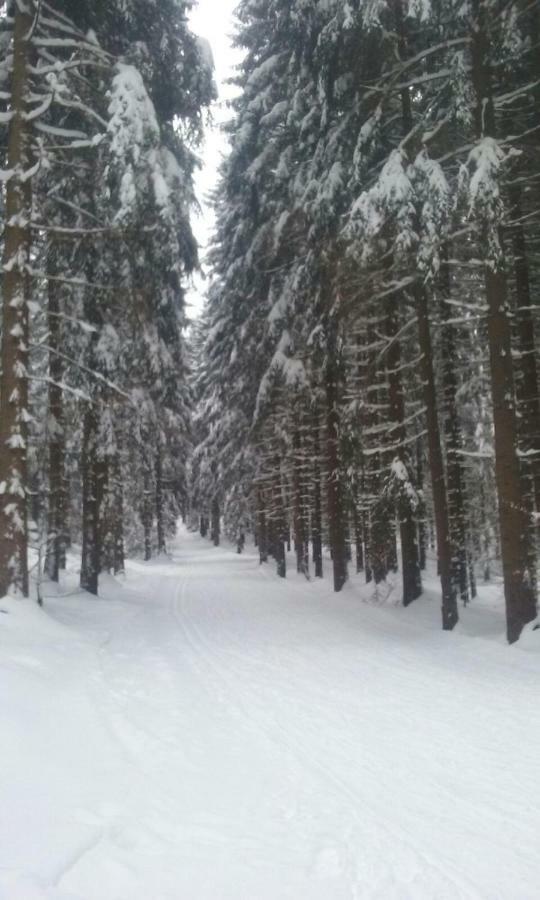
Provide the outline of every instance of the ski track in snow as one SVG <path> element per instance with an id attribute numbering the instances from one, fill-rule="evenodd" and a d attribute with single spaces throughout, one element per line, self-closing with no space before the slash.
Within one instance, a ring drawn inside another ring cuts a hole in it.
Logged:
<path id="1" fill-rule="evenodd" d="M 47 599 L 47 616 L 33 606 L 4 600 L 0 637 L 0 707 L 7 710 L 8 738 L 0 781 L 0 900 L 425 900 L 530 900 L 537 897 L 540 757 L 540 718 L 533 695 L 540 671 L 540 652 L 530 635 L 523 648 L 507 648 L 500 639 L 498 612 L 488 606 L 466 611 L 463 624 L 452 636 L 440 632 L 437 600 L 422 599 L 408 609 L 363 603 L 354 584 L 335 597 L 326 582 L 308 583 L 294 573 L 283 583 L 250 552 L 240 557 L 181 530 L 171 560 L 129 564 L 126 584 L 105 578 L 101 600 L 76 595 Z"/>

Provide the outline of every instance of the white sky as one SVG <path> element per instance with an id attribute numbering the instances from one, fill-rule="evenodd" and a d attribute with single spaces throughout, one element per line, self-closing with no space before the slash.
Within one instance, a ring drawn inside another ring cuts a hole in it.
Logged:
<path id="1" fill-rule="evenodd" d="M 203 168 L 196 177 L 197 196 L 203 208 L 202 215 L 193 221 L 194 230 L 200 245 L 200 252 L 203 262 L 205 249 L 213 230 L 213 218 L 212 211 L 207 201 L 209 191 L 214 188 L 217 178 L 217 172 L 221 157 L 226 151 L 226 142 L 219 130 L 219 124 L 227 120 L 229 116 L 226 103 L 235 92 L 226 83 L 233 73 L 235 64 L 238 60 L 238 53 L 232 48 L 233 12 L 239 0 L 199 0 L 190 17 L 193 31 L 209 42 L 214 57 L 215 75 L 219 96 L 213 110 L 214 127 L 207 132 L 205 143 L 202 149 Z M 205 284 L 200 278 L 196 278 L 194 289 L 188 293 L 189 312 L 192 316 L 198 314 L 202 306 Z"/>

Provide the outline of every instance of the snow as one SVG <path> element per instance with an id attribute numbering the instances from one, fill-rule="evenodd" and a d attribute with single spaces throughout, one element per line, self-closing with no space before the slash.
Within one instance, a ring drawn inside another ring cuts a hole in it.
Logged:
<path id="1" fill-rule="evenodd" d="M 4 900 L 311 900 L 456 900 L 532 900 L 537 897 L 540 757 L 540 721 L 535 691 L 540 672 L 539 633 L 529 629 L 518 645 L 506 646 L 499 585 L 484 588 L 453 634 L 440 632 L 439 602 L 431 579 L 425 596 L 407 609 L 397 606 L 397 588 L 388 587 L 386 604 L 374 604 L 359 577 L 334 596 L 327 581 L 310 583 L 293 572 L 284 583 L 250 551 L 240 556 L 181 530 L 171 556 L 152 563 L 130 562 L 125 583 L 105 577 L 99 600 L 77 593 L 75 570 L 67 575 L 58 597 L 45 585 L 45 610 L 28 601 L 0 600 L 0 707 L 2 711 L 2 765 L 0 772 L 0 896 Z"/>

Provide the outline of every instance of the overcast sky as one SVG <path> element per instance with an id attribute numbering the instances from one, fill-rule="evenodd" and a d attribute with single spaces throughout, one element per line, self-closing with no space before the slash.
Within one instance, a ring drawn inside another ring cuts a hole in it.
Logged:
<path id="1" fill-rule="evenodd" d="M 231 89 L 226 83 L 233 73 L 235 63 L 238 59 L 238 54 L 232 47 L 231 39 L 233 31 L 233 11 L 239 0 L 199 0 L 190 18 L 193 31 L 208 41 L 212 50 L 215 68 L 215 78 L 218 86 L 219 98 L 213 110 L 213 117 L 216 124 L 207 134 L 202 154 L 203 158 L 203 168 L 196 178 L 197 195 L 203 207 L 202 216 L 193 220 L 194 230 L 201 246 L 201 256 L 204 257 L 204 250 L 213 229 L 213 217 L 206 199 L 210 190 L 216 185 L 218 164 L 226 148 L 226 143 L 219 129 L 219 124 L 228 118 L 226 103 L 231 96 Z M 190 314 L 193 315 L 200 311 L 205 284 L 196 278 L 195 290 L 189 293 L 188 301 L 191 305 Z"/>

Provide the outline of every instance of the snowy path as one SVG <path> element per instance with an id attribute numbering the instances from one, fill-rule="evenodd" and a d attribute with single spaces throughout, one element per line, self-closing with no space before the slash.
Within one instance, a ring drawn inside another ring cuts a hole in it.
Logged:
<path id="1" fill-rule="evenodd" d="M 34 608 L 4 601 L 0 627 L 0 704 L 9 719 L 0 782 L 0 899 L 5 900 L 344 900 L 408 900 L 470 898 L 526 900 L 538 897 L 540 804 L 540 717 L 535 696 L 540 672 L 540 653 L 505 646 L 497 640 L 439 634 L 437 605 L 425 600 L 416 612 L 370 606 L 359 601 L 353 586 L 336 598 L 326 583 L 308 584 L 293 577 L 283 585 L 250 554 L 241 557 L 182 532 L 173 559 L 154 564 L 130 563 L 127 587 L 105 584 L 104 599 L 95 601 L 77 596 L 48 601 L 55 622 Z"/>

